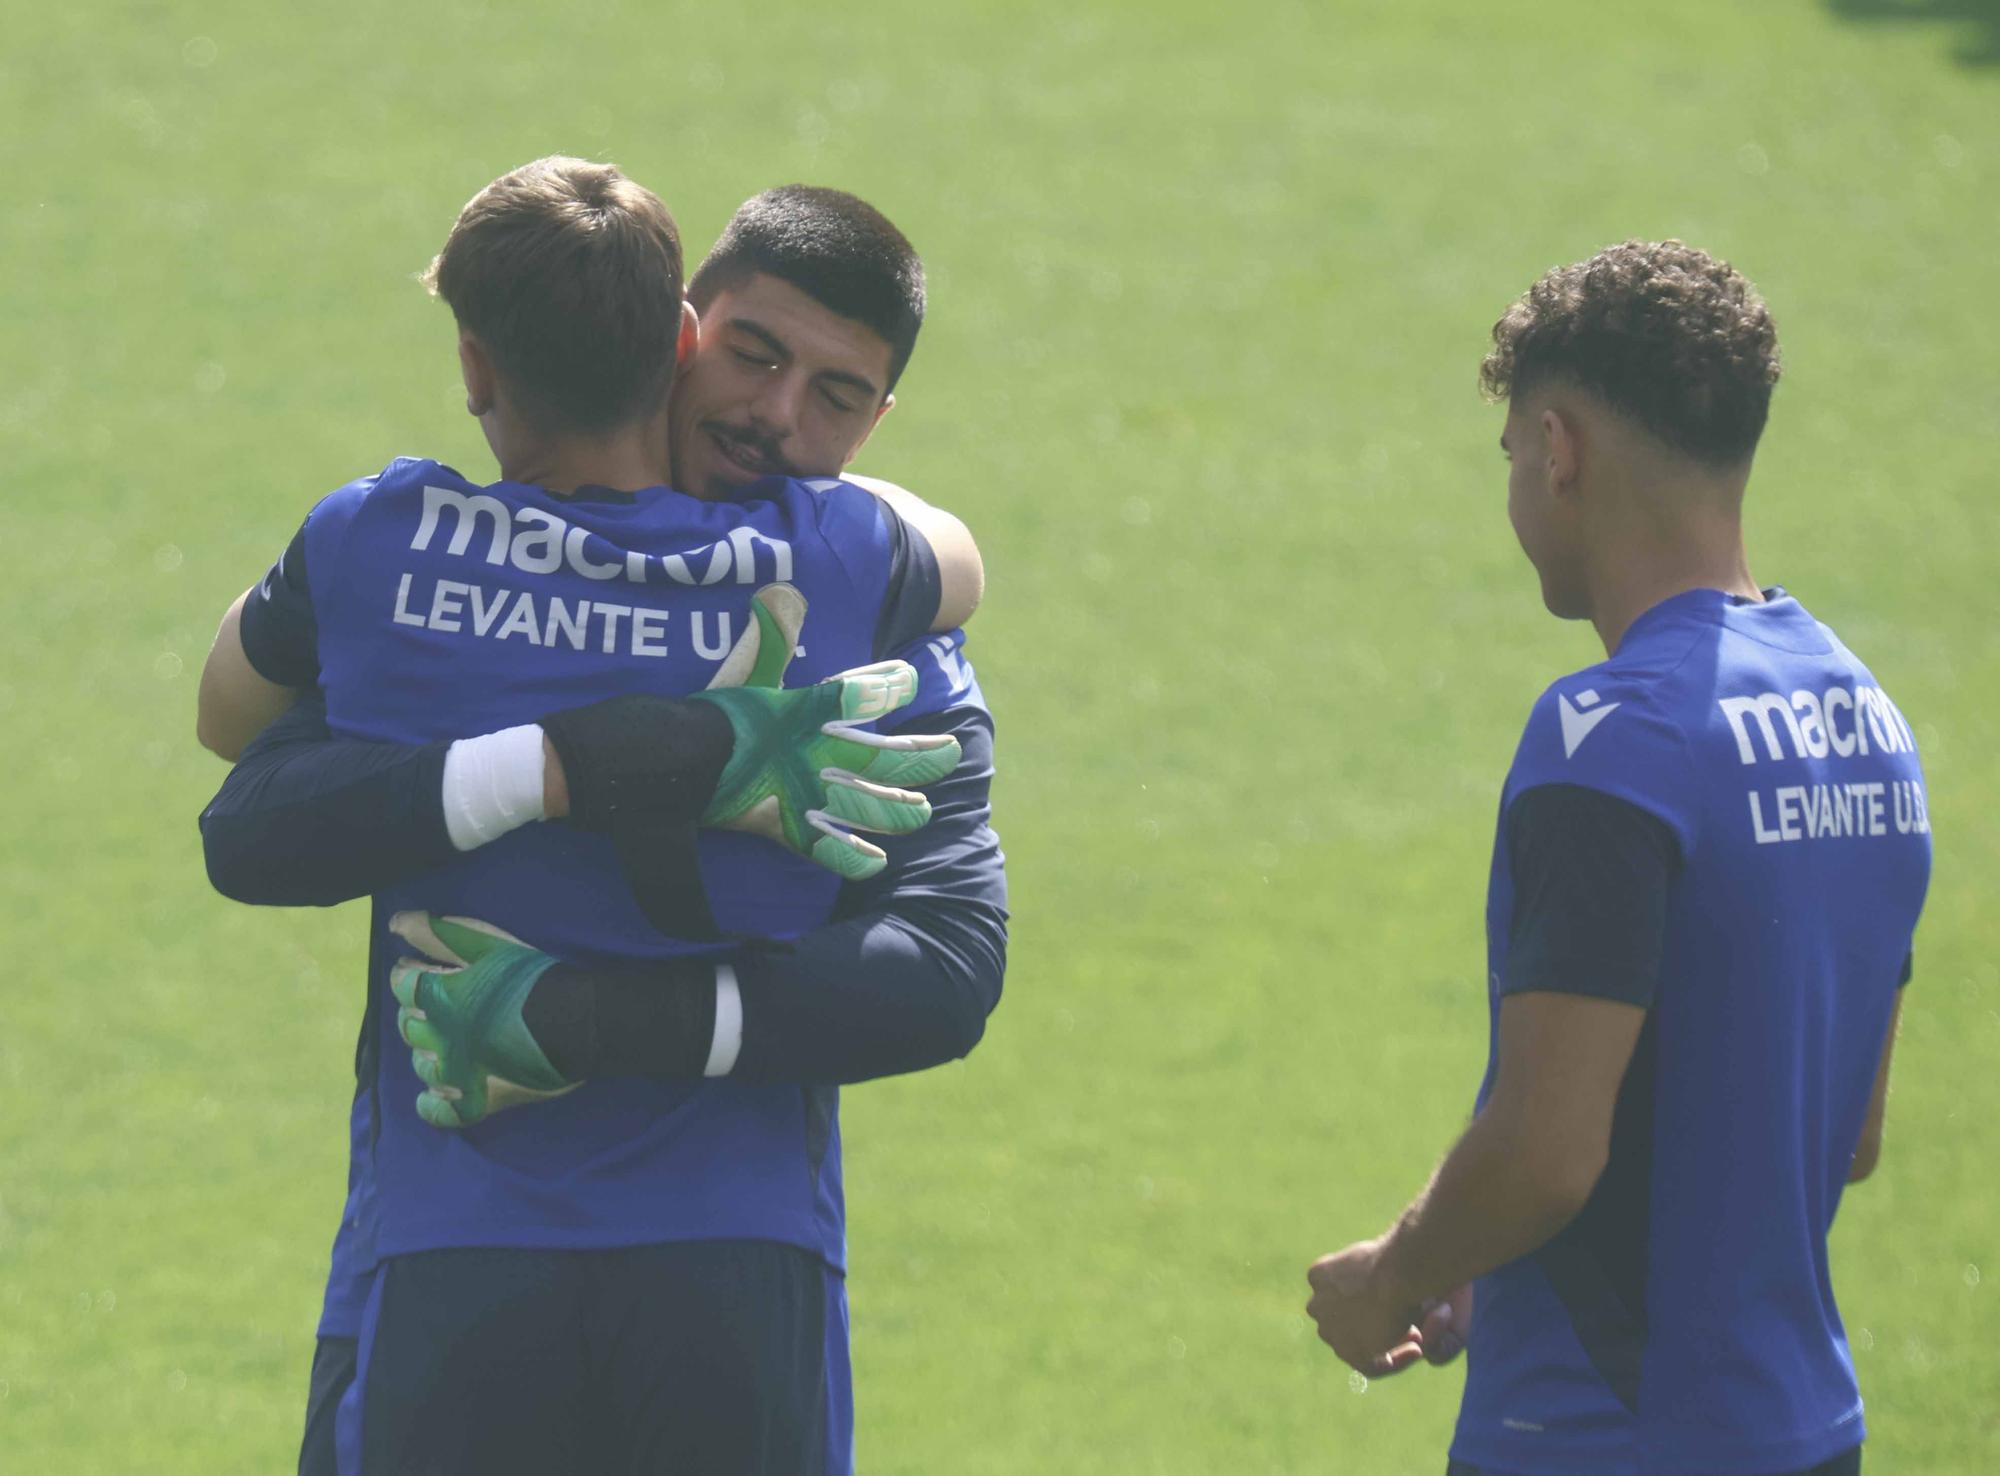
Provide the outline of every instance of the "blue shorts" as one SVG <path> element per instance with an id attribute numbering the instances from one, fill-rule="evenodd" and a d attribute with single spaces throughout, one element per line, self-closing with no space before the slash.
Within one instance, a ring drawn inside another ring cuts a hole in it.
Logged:
<path id="1" fill-rule="evenodd" d="M 488 1249 L 443 1250 L 390 1258 L 377 1270 L 359 1338 L 321 1337 L 315 1352 L 300 1476 L 546 1475 L 554 1470 L 623 1473 L 723 1471 L 751 1476 L 851 1476 L 852 1408 L 844 1282 L 820 1258 L 800 1248 L 771 1242 L 716 1241 L 583 1251 Z"/>
<path id="2" fill-rule="evenodd" d="M 1808 1470 L 1789 1474 L 1789 1476 L 1858 1476 L 1861 1468 L 1861 1447 L 1857 1447 Z M 1447 1476 L 1521 1476 L 1521 1473 L 1510 1473 L 1453 1460 L 1448 1463 Z M 1777 1476 L 1787 1476 L 1786 1472 Z"/>

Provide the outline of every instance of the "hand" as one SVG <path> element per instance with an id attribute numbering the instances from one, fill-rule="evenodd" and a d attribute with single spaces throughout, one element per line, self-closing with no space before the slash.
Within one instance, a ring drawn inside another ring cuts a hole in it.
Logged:
<path id="1" fill-rule="evenodd" d="M 886 865 L 886 853 L 843 827 L 889 834 L 914 832 L 930 819 L 929 801 L 903 787 L 930 784 L 948 775 L 960 760 L 960 746 L 951 735 L 884 735 L 860 731 L 859 726 L 908 704 L 917 694 L 917 673 L 907 662 L 891 661 L 845 671 L 807 688 L 786 690 L 782 685 L 804 617 L 806 601 L 789 585 L 762 588 L 753 599 L 754 624 L 726 659 L 712 686 L 690 699 L 714 705 L 728 717 L 734 737 L 732 752 L 700 817 L 703 825 L 761 834 L 849 880 L 871 877 Z"/>
<path id="2" fill-rule="evenodd" d="M 1473 1285 L 1468 1283 L 1457 1288 L 1442 1299 L 1425 1304 L 1419 1323 L 1424 1359 L 1435 1366 L 1443 1366 L 1454 1360 L 1466 1348 L 1470 1335 L 1473 1311 Z"/>
<path id="3" fill-rule="evenodd" d="M 547 791 L 562 788 L 571 820 L 585 828 L 638 838 L 640 850 L 665 851 L 677 828 L 696 824 L 760 834 L 851 880 L 876 874 L 886 863 L 886 854 L 847 828 L 899 834 L 920 828 L 931 817 L 928 802 L 905 787 L 934 783 L 956 767 L 961 751 L 951 735 L 878 735 L 857 727 L 907 704 L 916 695 L 916 671 L 900 660 L 843 672 L 814 686 L 787 690 L 781 685 L 805 616 L 806 602 L 791 585 L 772 585 L 755 592 L 751 625 L 728 654 L 709 689 L 690 697 L 624 696 L 555 714 L 542 721 L 561 781 L 545 775 Z M 681 921 L 664 912 L 656 921 L 678 936 L 705 936 L 670 924 Z"/>
<path id="4" fill-rule="evenodd" d="M 412 1066 L 426 1088 L 417 1098 L 418 1115 L 435 1128 L 466 1128 L 503 1109 L 564 1094 L 577 1084 L 562 1077 L 547 1060 L 521 1016 L 522 1005 L 538 981 L 557 960 L 482 922 L 404 911 L 391 918 L 390 929 L 428 958 L 401 958 L 391 971 L 391 986 L 397 1000 L 399 1033 L 411 1048 Z"/>
<path id="5" fill-rule="evenodd" d="M 1313 1263 L 1306 1276 L 1314 1292 L 1305 1309 L 1318 1325 L 1319 1336 L 1346 1363 L 1368 1377 L 1379 1378 L 1403 1371 L 1424 1355 L 1423 1332 L 1411 1322 L 1414 1309 L 1402 1303 L 1388 1286 L 1380 1268 L 1382 1241 L 1363 1241 Z"/>

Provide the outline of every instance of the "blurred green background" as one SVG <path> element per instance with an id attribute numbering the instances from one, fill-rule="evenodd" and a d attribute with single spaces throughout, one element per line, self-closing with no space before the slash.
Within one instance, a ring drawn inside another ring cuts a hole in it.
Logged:
<path id="1" fill-rule="evenodd" d="M 794 178 L 858 190 L 901 222 L 929 260 L 933 314 L 896 409 L 863 463 L 963 513 L 981 536 L 992 584 L 970 645 L 1001 723 L 999 811 L 1017 907 L 1007 999 L 969 1063 L 847 1096 L 860 1463 L 866 1472 L 1440 1472 L 1459 1372 L 1363 1386 L 1312 1340 L 1301 1312 L 1308 1259 L 1384 1226 L 1464 1119 L 1484 1050 L 1480 914 L 1496 792 L 1527 704 L 1552 676 L 1597 659 L 1589 630 L 1548 621 L 1504 521 L 1498 415 L 1472 389 L 1488 324 L 1539 271 L 1623 237 L 1680 235 L 1735 260 L 1772 302 L 1788 361 L 1752 497 L 1753 566 L 1844 632 L 1915 721 L 1931 772 L 1938 855 L 1880 1174 L 1850 1199 L 1835 1233 L 1837 1270 L 1870 1410 L 1870 1471 L 1945 1476 L 2000 1470 L 2000 967 L 1994 945 L 2000 621 L 1995 621 L 2000 11 L 1993 3 L 1329 4 L 466 5 L 15 4 L 0 57 L 0 201 L 1 733 L 0 937 L 0 1469 L 33 1473 L 289 1470 L 343 1165 L 365 914 L 252 912 L 207 891 L 193 819 L 222 773 L 192 740 L 194 681 L 219 611 L 275 557 L 314 497 L 405 452 L 489 467 L 461 402 L 447 314 L 413 283 L 465 197 L 505 167 L 557 150 L 612 158 L 668 198 L 697 254 L 744 196 Z"/>

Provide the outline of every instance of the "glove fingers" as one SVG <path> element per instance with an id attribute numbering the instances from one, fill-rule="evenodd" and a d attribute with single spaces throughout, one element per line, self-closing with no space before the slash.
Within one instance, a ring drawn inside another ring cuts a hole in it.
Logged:
<path id="1" fill-rule="evenodd" d="M 418 1050 L 442 1056 L 448 1045 L 443 1035 L 417 1012 L 405 1007 L 398 1012 L 398 1029 L 402 1038 L 414 1051 Z"/>
<path id="2" fill-rule="evenodd" d="M 931 819 L 931 806 L 923 796 L 913 792 L 865 782 L 842 770 L 822 770 L 826 799 L 824 813 L 830 818 L 860 829 L 889 834 L 904 834 L 920 828 Z"/>
<path id="3" fill-rule="evenodd" d="M 433 928 L 433 917 L 429 913 L 418 911 L 403 911 L 395 914 L 390 920 L 390 930 L 408 944 L 429 959 L 461 967 L 467 960 L 455 954 Z"/>
<path id="4" fill-rule="evenodd" d="M 411 1063 L 414 1072 L 427 1087 L 435 1089 L 446 1086 L 440 1056 L 429 1049 L 412 1049 L 411 1054 Z"/>
<path id="5" fill-rule="evenodd" d="M 841 719 L 850 722 L 870 721 L 908 704 L 916 696 L 917 678 L 915 670 L 907 661 L 892 660 L 846 671 L 827 678 L 823 685 L 838 686 Z"/>
<path id="6" fill-rule="evenodd" d="M 400 1005 L 409 1010 L 421 1012 L 417 1006 L 416 991 L 420 978 L 431 966 L 423 960 L 404 956 L 391 968 L 390 981 L 392 992 Z"/>
<path id="7" fill-rule="evenodd" d="M 956 768 L 962 755 L 957 740 L 949 735 L 932 735 L 944 741 L 915 748 L 887 747 L 866 740 L 878 736 L 843 730 L 828 734 L 837 740 L 832 756 L 836 765 L 873 782 L 905 788 L 920 788 L 944 778 Z"/>
<path id="8" fill-rule="evenodd" d="M 821 838 L 812 847 L 811 860 L 847 880 L 860 880 L 878 874 L 887 863 L 886 853 L 859 837 L 835 828 L 818 810 L 807 813 L 810 823 L 822 832 Z"/>
<path id="9" fill-rule="evenodd" d="M 427 1089 L 416 1098 L 416 1105 L 419 1116 L 428 1124 L 439 1129 L 454 1130 L 467 1125 L 459 1116 L 456 1105 L 445 1100 Z"/>

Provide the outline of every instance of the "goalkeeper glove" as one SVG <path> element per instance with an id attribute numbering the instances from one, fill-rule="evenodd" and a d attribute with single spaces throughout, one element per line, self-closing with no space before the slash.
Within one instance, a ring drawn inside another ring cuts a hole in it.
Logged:
<path id="1" fill-rule="evenodd" d="M 810 687 L 786 690 L 781 684 L 805 616 L 806 602 L 792 586 L 773 584 L 752 597 L 753 622 L 726 659 L 709 689 L 685 698 L 626 695 L 555 714 L 541 724 L 564 767 L 574 824 L 612 835 L 635 891 L 655 925 L 676 936 L 700 939 L 717 935 L 700 891 L 691 838 L 695 824 L 761 834 L 849 880 L 872 876 L 886 864 L 885 853 L 846 827 L 899 835 L 920 828 L 931 816 L 927 800 L 899 786 L 928 784 L 947 775 L 959 762 L 959 745 L 950 735 L 879 735 L 857 727 L 905 705 L 916 695 L 915 670 L 896 660 L 844 672 Z"/>
<path id="2" fill-rule="evenodd" d="M 405 911 L 391 918 L 390 929 L 429 958 L 402 957 L 391 970 L 391 987 L 399 1004 L 398 1029 L 411 1051 L 413 1068 L 426 1087 L 416 1101 L 422 1119 L 438 1128 L 466 1127 L 503 1108 L 557 1097 L 578 1085 L 555 1070 L 522 1017 L 522 1008 L 531 991 L 557 960 L 484 923 Z"/>

